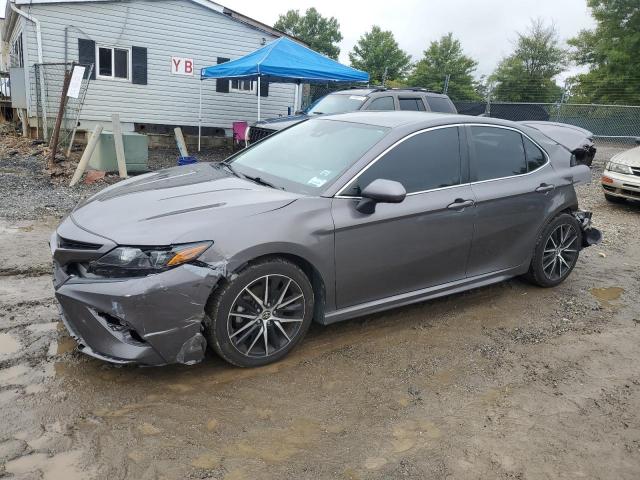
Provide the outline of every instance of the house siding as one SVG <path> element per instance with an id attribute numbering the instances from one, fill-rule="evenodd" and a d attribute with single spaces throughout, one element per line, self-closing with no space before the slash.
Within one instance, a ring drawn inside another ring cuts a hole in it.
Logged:
<path id="1" fill-rule="evenodd" d="M 194 126 L 198 124 L 199 106 L 200 68 L 216 64 L 217 57 L 238 58 L 262 46 L 262 39 L 272 42 L 276 37 L 188 0 L 135 0 L 126 2 L 108 2 L 64 4 L 32 4 L 29 13 L 40 21 L 44 63 L 56 63 L 65 61 L 65 27 L 68 27 L 67 62 L 78 61 L 78 38 L 90 39 L 101 45 L 128 48 L 134 46 L 147 48 L 148 80 L 147 85 L 137 85 L 121 80 L 99 79 L 91 81 L 80 120 L 108 122 L 112 113 L 119 113 L 122 122 Z M 217 93 L 214 80 L 202 81 L 203 126 L 230 129 L 233 121 L 244 120 L 251 122 L 257 120 L 257 95 L 249 93 Z M 268 97 L 261 97 L 261 117 L 266 118 L 286 114 L 289 106 L 293 105 L 295 88 L 292 84 L 271 84 Z M 194 76 L 171 75 L 171 56 L 194 58 Z M 25 47 L 30 66 L 37 61 L 37 48 L 35 28 L 29 21 L 25 28 Z M 29 90 L 33 98 L 36 90 L 32 86 Z M 31 107 L 30 116 L 35 116 L 35 109 Z M 35 97 L 30 102 L 35 107 Z"/>

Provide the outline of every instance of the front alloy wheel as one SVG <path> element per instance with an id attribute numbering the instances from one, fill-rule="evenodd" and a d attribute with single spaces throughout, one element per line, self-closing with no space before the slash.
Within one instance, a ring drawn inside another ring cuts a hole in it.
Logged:
<path id="1" fill-rule="evenodd" d="M 239 273 L 237 277 L 225 285 L 214 296 L 206 308 L 212 323 L 207 330 L 210 343 L 218 355 L 232 364 L 243 367 L 253 367 L 267 364 L 278 360 L 287 354 L 302 338 L 310 326 L 313 314 L 314 294 L 311 284 L 305 273 L 296 265 L 284 259 L 276 258 L 251 265 Z"/>
<path id="2" fill-rule="evenodd" d="M 278 352 L 289 344 L 297 335 L 304 319 L 305 299 L 301 288 L 293 279 L 284 275 L 265 275 L 255 280 L 248 285 L 237 295 L 227 319 L 227 333 L 232 344 L 241 354 L 250 357 L 267 357 Z"/>

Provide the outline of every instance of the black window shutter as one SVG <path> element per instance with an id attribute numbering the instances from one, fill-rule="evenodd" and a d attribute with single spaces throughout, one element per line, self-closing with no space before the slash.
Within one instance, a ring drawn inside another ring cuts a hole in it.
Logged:
<path id="1" fill-rule="evenodd" d="M 268 97 L 269 91 L 269 82 L 265 78 L 261 78 L 260 81 L 260 90 L 259 95 L 262 97 Z"/>
<path id="2" fill-rule="evenodd" d="M 147 47 L 140 47 L 132 46 L 132 84 L 146 85 L 148 83 L 147 78 Z"/>
<path id="3" fill-rule="evenodd" d="M 96 71 L 97 67 L 96 62 L 96 45 L 93 40 L 78 38 L 78 60 L 81 65 L 88 66 L 92 64 L 94 65 L 90 79 L 96 79 Z M 88 67 L 85 73 L 85 78 L 87 78 L 88 71 Z"/>
<path id="4" fill-rule="evenodd" d="M 216 82 L 216 92 L 227 93 L 229 92 L 229 80 L 223 79 L 217 79 Z M 222 57 L 217 57 L 217 64 L 221 64 L 229 61 L 231 59 Z"/>

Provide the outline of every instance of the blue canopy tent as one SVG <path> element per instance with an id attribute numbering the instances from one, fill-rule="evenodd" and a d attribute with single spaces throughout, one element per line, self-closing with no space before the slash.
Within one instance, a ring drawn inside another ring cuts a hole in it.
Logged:
<path id="1" fill-rule="evenodd" d="M 202 117 L 202 81 L 209 79 L 222 79 L 233 80 L 237 79 L 252 80 L 257 80 L 257 92 L 261 92 L 261 78 L 271 82 L 296 84 L 296 102 L 298 97 L 298 88 L 300 83 L 355 82 L 369 82 L 369 73 L 345 66 L 286 37 L 282 37 L 265 46 L 238 59 L 201 69 L 199 135 L 199 148 Z M 260 120 L 260 94 L 257 98 L 258 106 L 258 120 Z"/>

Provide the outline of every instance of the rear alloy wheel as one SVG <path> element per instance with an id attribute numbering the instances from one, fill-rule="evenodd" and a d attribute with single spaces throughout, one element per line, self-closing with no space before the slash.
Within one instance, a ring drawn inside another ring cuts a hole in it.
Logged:
<path id="1" fill-rule="evenodd" d="M 536 284 L 543 287 L 551 287 L 557 285 L 566 279 L 576 265 L 582 245 L 582 232 L 579 224 L 573 216 L 568 214 L 561 214 L 547 225 L 540 236 L 536 245 L 528 277 Z"/>
<path id="2" fill-rule="evenodd" d="M 210 340 L 217 353 L 227 361 L 241 367 L 250 367 L 268 364 L 283 357 L 299 342 L 308 329 L 311 322 L 314 298 L 311 285 L 305 274 L 295 265 L 280 258 L 248 267 L 235 279 L 224 287 L 211 306 L 210 315 L 213 319 Z"/>

